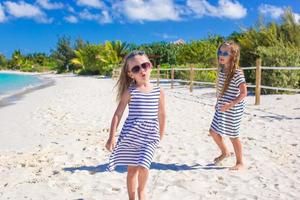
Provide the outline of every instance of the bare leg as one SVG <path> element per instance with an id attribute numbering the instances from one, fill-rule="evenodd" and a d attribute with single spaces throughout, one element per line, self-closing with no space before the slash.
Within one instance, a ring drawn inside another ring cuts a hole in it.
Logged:
<path id="1" fill-rule="evenodd" d="M 127 188 L 128 192 L 129 200 L 135 200 L 135 195 L 136 193 L 137 183 L 138 167 L 134 166 L 128 166 L 127 179 Z"/>
<path id="2" fill-rule="evenodd" d="M 143 167 L 139 167 L 138 170 L 139 174 L 138 172 L 138 196 L 139 200 L 146 200 L 146 185 L 148 178 L 149 174 L 149 170 L 148 169 Z"/>
<path id="3" fill-rule="evenodd" d="M 239 139 L 240 138 L 232 138 L 230 139 L 233 145 L 236 157 L 236 165 L 230 168 L 232 170 L 239 170 L 243 168 L 244 166 L 243 160 L 242 157 L 242 145 Z"/>
<path id="4" fill-rule="evenodd" d="M 230 153 L 225 145 L 223 138 L 218 134 L 211 129 L 209 130 L 210 134 L 221 151 L 221 155 L 215 158 L 214 161 L 215 164 L 219 164 L 221 161 L 230 156 Z"/>

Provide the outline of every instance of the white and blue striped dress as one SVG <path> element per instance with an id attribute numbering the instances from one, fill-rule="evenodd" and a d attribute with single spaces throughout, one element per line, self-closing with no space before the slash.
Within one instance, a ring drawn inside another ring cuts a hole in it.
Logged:
<path id="1" fill-rule="evenodd" d="M 240 93 L 239 86 L 241 83 L 245 83 L 245 79 L 243 74 L 241 70 L 236 70 L 236 71 L 231 81 L 227 90 L 223 96 L 218 99 L 216 104 L 214 117 L 210 129 L 221 135 L 228 136 L 234 138 L 239 136 L 239 130 L 242 117 L 244 112 L 245 106 L 245 102 L 243 100 L 225 112 L 221 112 L 221 108 L 224 103 L 228 103 L 232 101 L 239 96 Z M 218 90 L 218 94 L 220 94 L 222 90 L 226 77 L 224 72 L 219 72 Z"/>
<path id="2" fill-rule="evenodd" d="M 149 169 L 153 158 L 154 152 L 158 145 L 160 140 L 159 132 L 158 113 L 159 102 L 160 94 L 160 87 L 154 87 L 152 91 L 147 93 L 141 92 L 135 87 L 131 86 L 129 89 L 130 93 L 129 112 L 127 119 L 125 121 L 114 150 L 113 151 L 109 159 L 108 170 L 113 171 L 116 166 L 141 166 Z"/>

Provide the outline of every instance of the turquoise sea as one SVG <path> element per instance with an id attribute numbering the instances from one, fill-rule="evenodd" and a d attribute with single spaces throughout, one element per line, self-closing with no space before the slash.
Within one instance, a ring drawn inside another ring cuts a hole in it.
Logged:
<path id="1" fill-rule="evenodd" d="M 38 86 L 42 85 L 43 82 L 44 81 L 37 76 L 33 75 L 27 75 L 2 72 L 0 72 L 0 100 L 4 97 L 10 96 L 21 92 L 25 92 L 27 89 L 31 89 Z"/>

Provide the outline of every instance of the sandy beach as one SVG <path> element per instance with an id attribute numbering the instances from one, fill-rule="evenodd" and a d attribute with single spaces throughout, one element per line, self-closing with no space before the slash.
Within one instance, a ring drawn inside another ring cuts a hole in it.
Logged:
<path id="1" fill-rule="evenodd" d="M 108 160 L 109 153 L 104 146 L 109 133 L 110 121 L 117 105 L 113 89 L 114 83 L 111 79 L 101 79 L 94 77 L 79 77 L 68 75 L 44 75 L 53 77 L 55 84 L 26 94 L 0 109 L 0 199 L 29 199 L 38 200 L 47 199 L 122 200 L 127 200 L 126 179 L 126 173 L 124 168 L 120 168 L 115 172 L 109 172 L 105 171 Z M 166 94 L 167 124 L 165 136 L 156 152 L 150 174 L 147 192 L 149 200 L 157 200 L 246 199 L 300 199 L 300 94 L 292 95 L 269 95 L 261 97 L 261 105 L 254 106 L 254 96 L 246 97 L 247 105 L 241 128 L 241 140 L 243 145 L 246 168 L 241 171 L 231 171 L 227 169 L 235 164 L 235 157 L 231 156 L 220 167 L 212 164 L 213 158 L 219 155 L 218 150 L 212 139 L 207 133 L 214 113 L 214 89 L 197 89 L 191 94 L 187 88 L 170 89 L 169 86 L 164 86 Z M 227 138 L 226 142 L 233 153 L 231 143 Z M 126 119 L 127 110 L 123 117 L 122 122 Z"/>

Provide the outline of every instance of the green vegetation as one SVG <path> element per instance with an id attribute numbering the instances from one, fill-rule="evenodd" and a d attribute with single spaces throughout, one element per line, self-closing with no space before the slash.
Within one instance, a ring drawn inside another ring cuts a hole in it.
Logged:
<path id="1" fill-rule="evenodd" d="M 241 45 L 241 66 L 254 66 L 256 58 L 262 58 L 262 66 L 274 66 L 278 67 L 291 66 L 300 66 L 300 22 L 296 22 L 291 10 L 287 9 L 282 19 L 282 24 L 277 24 L 273 22 L 266 25 L 264 25 L 262 18 L 261 18 L 256 27 L 248 29 L 242 33 L 231 36 Z M 290 88 L 300 88 L 300 71 L 298 70 L 291 71 L 287 70 L 262 70 L 262 85 Z M 255 83 L 255 70 L 246 70 L 245 74 L 248 82 Z M 269 90 L 264 90 L 263 93 L 277 93 L 281 91 Z"/>
<path id="2" fill-rule="evenodd" d="M 0 69 L 6 69 L 7 65 L 7 61 L 4 55 L 0 54 Z"/>
<path id="3" fill-rule="evenodd" d="M 237 42 L 241 48 L 241 56 L 240 63 L 242 67 L 255 66 L 255 62 L 257 58 L 261 58 L 263 66 L 275 66 L 279 67 L 290 66 L 300 66 L 300 22 L 296 22 L 290 7 L 285 12 L 280 23 L 271 22 L 265 25 L 262 16 L 254 26 L 239 32 L 232 33 L 229 37 L 215 36 L 211 35 L 207 38 L 199 40 L 194 40 L 184 44 L 178 44 L 163 42 L 158 42 L 147 44 L 137 45 L 119 41 L 107 41 L 103 44 L 91 44 L 80 39 L 76 40 L 72 45 L 71 38 L 64 36 L 59 38 L 55 49 L 51 51 L 50 55 L 39 53 L 24 55 L 18 50 L 14 51 L 10 59 L 0 54 L 0 69 L 13 69 L 24 71 L 45 71 L 54 70 L 60 73 L 71 71 L 78 74 L 92 74 L 111 75 L 113 69 L 118 68 L 124 56 L 130 51 L 134 49 L 144 50 L 149 56 L 155 66 L 160 65 L 160 68 L 169 68 L 173 67 L 188 68 L 192 65 L 197 68 L 212 68 L 217 67 L 217 59 L 216 52 L 219 45 L 225 40 L 231 39 Z M 262 85 L 291 88 L 300 88 L 300 70 L 295 71 L 281 70 L 263 70 L 263 74 Z M 195 71 L 195 80 L 200 81 L 214 82 L 216 78 L 216 72 L 212 71 Z M 245 70 L 246 79 L 248 83 L 255 84 L 255 70 Z M 189 79 L 189 71 L 175 72 L 175 78 L 182 79 Z M 162 78 L 170 78 L 170 71 L 161 71 Z M 273 93 L 279 91 L 267 90 L 264 93 Z"/>

